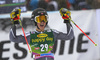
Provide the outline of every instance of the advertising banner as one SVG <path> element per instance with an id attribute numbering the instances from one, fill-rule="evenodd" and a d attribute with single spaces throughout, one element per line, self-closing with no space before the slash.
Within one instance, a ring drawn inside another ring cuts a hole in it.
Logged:
<path id="1" fill-rule="evenodd" d="M 12 10 L 16 8 L 20 8 L 22 12 L 26 12 L 27 11 L 26 6 L 26 0 L 0 0 L 0 14 L 4 14 L 11 13 Z"/>
<path id="2" fill-rule="evenodd" d="M 74 38 L 71 40 L 67 40 L 65 41 L 61 40 L 57 40 L 55 43 L 54 48 L 55 60 L 100 60 L 100 53 L 99 46 L 94 46 L 94 45 L 80 30 L 72 23 L 71 23 L 73 27 L 74 33 Z M 9 38 L 9 34 L 11 26 L 10 18 L 9 17 L 5 19 L 4 18 L 0 18 L 0 27 L 1 25 L 0 30 L 0 60 L 34 60 L 32 59 L 32 55 L 33 54 L 29 53 L 28 49 L 27 44 L 23 43 L 17 43 L 11 42 Z M 83 10 L 79 11 L 71 11 L 71 16 L 73 21 L 88 35 L 95 43 L 99 44 L 98 28 L 96 14 L 96 10 Z M 53 12 L 48 12 L 49 17 L 48 22 L 47 28 L 55 29 L 56 30 L 64 33 L 68 33 L 67 32 L 66 24 L 63 23 L 63 19 L 61 17 L 59 12 L 57 11 Z M 22 19 L 22 23 L 25 30 L 25 32 L 27 32 L 35 30 L 34 22 L 31 22 L 30 18 L 31 16 L 31 12 L 29 12 L 21 15 Z M 21 27 L 17 28 L 17 35 L 22 34 L 23 34 L 21 28 L 19 28 Z"/>

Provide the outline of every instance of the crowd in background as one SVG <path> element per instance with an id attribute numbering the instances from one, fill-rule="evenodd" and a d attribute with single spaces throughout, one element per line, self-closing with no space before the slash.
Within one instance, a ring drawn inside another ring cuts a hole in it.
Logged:
<path id="1" fill-rule="evenodd" d="M 66 8 L 72 10 L 81 10 L 94 9 L 100 8 L 100 0 L 27 0 L 27 5 L 26 3 L 27 7 L 28 10 L 33 10 L 37 8 L 43 8 L 47 10 L 48 11 L 56 11 L 63 7 L 64 8 Z"/>
<path id="2" fill-rule="evenodd" d="M 48 11 L 52 11 L 56 10 L 54 11 L 58 10 L 58 2 L 54 0 L 27 0 L 27 6 L 28 10 L 33 10 L 37 8 L 43 8 L 47 10 Z"/>

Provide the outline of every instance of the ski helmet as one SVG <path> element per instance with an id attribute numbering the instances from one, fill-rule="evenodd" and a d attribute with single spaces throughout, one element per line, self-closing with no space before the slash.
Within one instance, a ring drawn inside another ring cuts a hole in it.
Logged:
<path id="1" fill-rule="evenodd" d="M 45 9 L 41 8 L 38 8 L 36 9 L 32 12 L 31 19 L 32 20 L 35 22 L 35 26 L 37 26 L 36 17 L 38 16 L 45 15 L 48 19 L 48 15 Z M 46 26 L 48 22 L 47 20 L 46 24 Z"/>

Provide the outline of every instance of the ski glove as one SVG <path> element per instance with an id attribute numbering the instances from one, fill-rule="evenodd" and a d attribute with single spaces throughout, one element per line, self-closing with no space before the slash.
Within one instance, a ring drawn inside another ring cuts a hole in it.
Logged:
<path id="1" fill-rule="evenodd" d="M 65 8 L 61 8 L 60 10 L 60 14 L 64 20 L 64 23 L 70 23 L 71 16 L 71 12 L 67 9 Z"/>
<path id="2" fill-rule="evenodd" d="M 19 24 L 20 17 L 21 9 L 14 9 L 11 13 L 10 15 L 12 24 Z"/>

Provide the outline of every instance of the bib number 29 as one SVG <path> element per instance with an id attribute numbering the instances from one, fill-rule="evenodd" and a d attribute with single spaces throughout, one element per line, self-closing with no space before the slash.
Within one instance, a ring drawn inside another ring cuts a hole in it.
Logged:
<path id="1" fill-rule="evenodd" d="M 42 44 L 40 45 L 41 49 L 41 52 L 48 51 L 48 44 Z"/>

